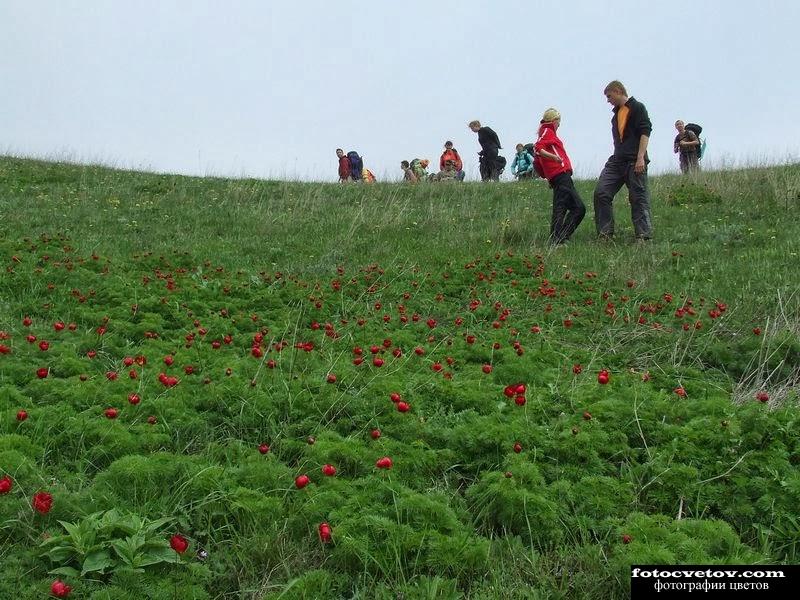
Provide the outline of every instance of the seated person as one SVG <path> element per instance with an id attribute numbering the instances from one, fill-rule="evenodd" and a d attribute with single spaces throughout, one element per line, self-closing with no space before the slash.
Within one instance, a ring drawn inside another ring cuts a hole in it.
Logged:
<path id="1" fill-rule="evenodd" d="M 459 181 L 464 181 L 465 173 L 463 170 L 463 162 L 457 150 L 453 146 L 452 141 L 445 141 L 445 149 L 440 158 L 440 172 L 445 171 L 447 161 L 453 161 L 457 175 L 456 179 Z"/>
<path id="2" fill-rule="evenodd" d="M 404 172 L 404 181 L 411 183 L 416 183 L 418 180 L 415 174 L 411 168 L 409 163 L 406 159 L 401 162 L 401 168 Z"/>
<path id="3" fill-rule="evenodd" d="M 463 170 L 461 173 L 461 178 L 458 178 L 460 174 L 456 167 L 455 161 L 449 159 L 444 162 L 444 167 L 440 172 L 433 176 L 433 181 L 443 182 L 444 181 L 461 181 L 463 178 Z"/>

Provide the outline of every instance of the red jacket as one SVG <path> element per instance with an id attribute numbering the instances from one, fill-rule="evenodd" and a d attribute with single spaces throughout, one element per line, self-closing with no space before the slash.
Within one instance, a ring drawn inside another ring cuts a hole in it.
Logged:
<path id="1" fill-rule="evenodd" d="M 351 168 L 350 163 L 348 157 L 344 154 L 339 160 L 338 174 L 340 179 L 346 179 L 350 178 L 351 174 Z"/>
<path id="2" fill-rule="evenodd" d="M 461 171 L 463 167 L 462 161 L 457 151 L 458 150 L 452 149 L 444 151 L 440 158 L 440 171 L 445 171 L 445 163 L 448 159 L 454 161 L 456 171 Z"/>
<path id="3" fill-rule="evenodd" d="M 537 156 L 536 160 L 540 161 L 544 174 L 545 178 L 549 181 L 558 175 L 572 170 L 571 162 L 564 148 L 563 142 L 559 139 L 554 129 L 554 123 L 541 123 L 539 130 L 539 137 L 535 145 L 535 151 L 544 150 L 562 158 L 563 164 L 544 156 Z"/>

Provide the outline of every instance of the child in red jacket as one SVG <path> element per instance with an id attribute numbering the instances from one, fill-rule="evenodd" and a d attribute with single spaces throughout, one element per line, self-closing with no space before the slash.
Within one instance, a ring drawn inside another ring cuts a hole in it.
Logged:
<path id="1" fill-rule="evenodd" d="M 543 115 L 538 133 L 539 137 L 535 145 L 536 162 L 553 190 L 553 203 L 550 236 L 550 240 L 553 245 L 560 245 L 566 243 L 584 218 L 586 210 L 585 206 L 572 181 L 572 166 L 563 144 L 556 133 L 561 121 L 560 113 L 554 108 L 549 108 Z"/>

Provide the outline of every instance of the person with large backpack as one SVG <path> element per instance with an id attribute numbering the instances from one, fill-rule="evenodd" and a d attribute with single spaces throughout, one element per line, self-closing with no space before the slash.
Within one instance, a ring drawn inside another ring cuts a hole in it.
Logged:
<path id="1" fill-rule="evenodd" d="M 478 135 L 478 140 L 482 150 L 479 152 L 481 177 L 483 181 L 498 181 L 501 174 L 506 164 L 506 159 L 499 155 L 499 150 L 502 149 L 499 138 L 496 133 L 489 126 L 482 126 L 478 120 L 473 120 L 468 125 L 469 129 Z"/>
<path id="2" fill-rule="evenodd" d="M 429 177 L 427 170 L 430 160 L 416 158 L 411 161 L 410 166 L 411 169 L 414 174 L 419 182 L 428 181 Z"/>
<path id="3" fill-rule="evenodd" d="M 350 176 L 352 180 L 356 181 L 360 181 L 362 180 L 364 164 L 362 159 L 356 151 L 349 151 L 346 156 L 350 164 L 351 173 Z"/>
<path id="4" fill-rule="evenodd" d="M 586 211 L 585 206 L 573 183 L 571 162 L 557 133 L 561 120 L 560 112 L 554 108 L 549 108 L 544 113 L 540 123 L 539 134 L 535 147 L 534 170 L 542 177 L 547 179 L 553 191 L 553 201 L 550 234 L 550 243 L 556 246 L 565 244 L 583 220 Z"/>
<path id="5" fill-rule="evenodd" d="M 678 133 L 675 138 L 674 143 L 674 152 L 679 154 L 679 163 L 682 174 L 684 174 L 700 171 L 699 161 L 701 157 L 702 149 L 701 142 L 699 136 L 703 128 L 696 124 L 690 123 L 685 126 L 683 120 L 679 120 L 674 124 Z"/>
<path id="6" fill-rule="evenodd" d="M 520 143 L 516 145 L 516 154 L 512 162 L 511 169 L 512 174 L 520 180 L 525 179 L 531 179 L 533 174 L 533 156 L 528 151 L 523 144 Z"/>

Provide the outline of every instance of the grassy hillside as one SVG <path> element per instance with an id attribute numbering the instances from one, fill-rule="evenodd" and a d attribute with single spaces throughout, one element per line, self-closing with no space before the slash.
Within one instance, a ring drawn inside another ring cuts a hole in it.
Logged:
<path id="1" fill-rule="evenodd" d="M 545 183 L 394 185 L 332 185 L 179 177 L 4 158 L 0 160 L 0 470 L 0 592 L 22 598 L 43 598 L 57 577 L 72 587 L 72 598 L 431 598 L 626 597 L 631 563 L 796 563 L 800 498 L 797 386 L 800 376 L 800 218 L 800 166 L 651 178 L 655 240 L 636 245 L 624 192 L 616 199 L 617 242 L 595 241 L 590 182 L 579 182 L 588 217 L 566 248 L 547 248 L 551 194 Z"/>

